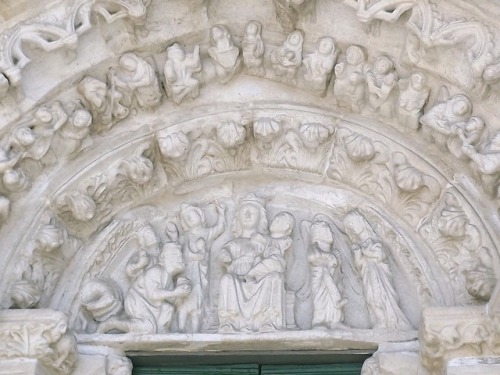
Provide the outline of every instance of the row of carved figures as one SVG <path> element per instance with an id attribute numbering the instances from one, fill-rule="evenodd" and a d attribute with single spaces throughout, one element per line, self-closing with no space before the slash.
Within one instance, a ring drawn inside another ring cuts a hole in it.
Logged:
<path id="1" fill-rule="evenodd" d="M 372 67 L 368 66 L 363 48 L 353 45 L 346 49 L 345 54 L 336 65 L 337 51 L 333 39 L 326 37 L 319 39 L 317 51 L 302 57 L 303 34 L 298 29 L 290 33 L 283 45 L 266 55 L 260 23 L 251 20 L 247 25 L 242 43 L 243 54 L 234 44 L 227 28 L 221 24 L 211 28 L 211 47 L 207 50 L 220 82 L 226 82 L 237 72 L 242 60 L 247 73 L 292 82 L 297 80 L 299 67 L 303 73 L 299 78 L 317 92 L 323 92 L 328 88 L 330 78 L 334 78 L 333 89 L 334 99 L 338 105 L 360 112 L 377 112 L 392 119 L 397 115 L 401 126 L 417 129 L 422 125 L 422 134 L 459 158 L 470 159 L 486 191 L 493 196 L 497 195 L 500 173 L 500 131 L 488 140 L 482 135 L 485 124 L 478 116 L 472 116 L 472 101 L 465 94 L 449 95 L 438 95 L 437 103 L 422 116 L 423 110 L 430 96 L 430 90 L 422 73 L 416 71 L 407 79 L 399 80 L 392 60 L 386 56 L 380 56 Z M 129 52 L 119 58 L 117 65 L 109 70 L 107 83 L 87 75 L 77 86 L 83 99 L 64 103 L 57 101 L 41 106 L 5 134 L 0 143 L 0 171 L 1 179 L 0 216 L 3 221 L 8 217 L 11 195 L 28 189 L 41 169 L 67 156 L 76 154 L 91 145 L 94 133 L 107 129 L 121 119 L 125 118 L 135 106 L 145 109 L 150 109 L 160 104 L 162 93 L 153 60 Z M 175 44 L 167 48 L 167 58 L 164 69 L 167 95 L 179 103 L 187 97 L 195 98 L 199 93 L 200 82 L 196 75 L 202 69 L 198 46 L 191 54 L 186 54 L 181 45 Z"/>
<path id="2" fill-rule="evenodd" d="M 294 246 L 293 233 L 296 226 L 296 219 L 290 212 L 280 211 L 268 223 L 266 204 L 252 193 L 241 199 L 234 216 L 233 237 L 218 251 L 212 249 L 213 243 L 226 229 L 226 208 L 218 203 L 212 205 L 217 219 L 209 225 L 203 209 L 198 206 L 185 204 L 180 209 L 171 239 L 162 246 L 152 227 L 145 226 L 138 235 L 140 249 L 130 257 L 125 267 L 128 284 L 123 290 L 112 280 L 104 278 L 91 279 L 84 285 L 80 295 L 84 323 L 83 330 L 92 331 L 87 325 L 92 324 L 100 333 L 121 332 L 148 333 L 217 331 L 221 333 L 244 332 L 268 332 L 295 327 L 292 307 L 287 306 L 290 292 L 286 282 L 287 259 Z M 363 215 L 356 210 L 344 215 L 343 222 L 347 236 L 352 244 L 352 256 L 362 284 L 371 327 L 378 329 L 413 329 L 399 305 L 399 299 L 393 283 L 389 251 Z M 319 213 L 312 221 L 303 221 L 301 225 L 307 257 L 309 280 L 292 298 L 311 298 L 313 309 L 310 325 L 313 328 L 344 329 L 344 308 L 350 301 L 343 295 L 342 254 L 334 245 L 336 241 L 330 218 Z M 211 304 L 209 290 L 211 267 L 210 256 L 214 251 L 222 272 L 218 282 L 217 302 Z"/>

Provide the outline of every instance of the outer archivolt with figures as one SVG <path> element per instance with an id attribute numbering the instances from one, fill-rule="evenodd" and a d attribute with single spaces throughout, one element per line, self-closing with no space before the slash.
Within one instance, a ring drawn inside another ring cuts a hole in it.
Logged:
<path id="1" fill-rule="evenodd" d="M 91 368 L 102 374 L 132 374 L 131 356 L 160 356 L 166 354 L 333 352 L 356 350 L 375 353 L 363 365 L 362 374 L 463 374 L 467 370 L 488 374 L 499 373 L 500 256 L 500 134 L 498 104 L 500 83 L 499 7 L 491 2 L 412 0 L 230 0 L 60 0 L 0 7 L 0 244 L 0 373 L 84 374 Z"/>

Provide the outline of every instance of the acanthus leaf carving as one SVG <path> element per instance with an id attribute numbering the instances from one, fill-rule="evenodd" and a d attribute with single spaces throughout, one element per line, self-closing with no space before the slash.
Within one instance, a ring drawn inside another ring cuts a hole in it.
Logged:
<path id="1" fill-rule="evenodd" d="M 77 361 L 76 343 L 75 339 L 68 331 L 67 317 L 61 312 L 44 309 L 36 310 L 5 310 L 0 313 L 0 359 L 29 358 L 39 360 L 56 374 L 70 375 Z"/>
<path id="2" fill-rule="evenodd" d="M 454 288 L 463 292 L 463 286 L 466 286 L 471 296 L 486 301 L 490 296 L 496 281 L 494 270 L 494 265 L 496 261 L 485 243 L 477 224 L 472 223 L 454 191 L 446 191 L 425 220 L 420 225 L 418 230 L 434 251 L 438 261 L 449 276 Z"/>

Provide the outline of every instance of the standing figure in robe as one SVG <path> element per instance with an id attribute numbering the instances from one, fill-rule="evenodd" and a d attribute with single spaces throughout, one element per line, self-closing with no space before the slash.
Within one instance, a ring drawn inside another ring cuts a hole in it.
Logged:
<path id="1" fill-rule="evenodd" d="M 311 268 L 311 291 L 313 298 L 313 314 L 312 327 L 332 329 L 338 327 L 342 327 L 344 316 L 343 308 L 348 302 L 347 298 L 343 298 L 336 281 L 338 278 L 336 274 L 340 271 L 340 262 L 333 250 L 334 238 L 332 230 L 329 224 L 323 219 L 322 215 L 316 215 L 312 223 L 310 227 L 310 241 L 307 258 Z"/>
<path id="2" fill-rule="evenodd" d="M 333 39 L 328 37 L 324 37 L 319 40 L 316 51 L 306 56 L 303 62 L 306 69 L 306 73 L 304 77 L 307 81 L 311 83 L 315 92 L 320 95 L 324 94 L 327 88 L 337 56 L 337 53 Z"/>
<path id="3" fill-rule="evenodd" d="M 345 216 L 343 220 L 346 232 L 353 245 L 354 262 L 357 269 L 361 276 L 363 284 L 366 303 L 368 310 L 372 327 L 376 329 L 397 330 L 409 330 L 413 329 L 410 323 L 401 309 L 399 305 L 399 297 L 393 285 L 392 274 L 388 260 L 388 256 L 387 249 L 366 219 L 362 214 L 356 211 L 352 211 Z"/>
<path id="4" fill-rule="evenodd" d="M 335 66 L 335 74 L 336 76 L 334 88 L 334 94 L 337 105 L 350 108 L 353 112 L 360 112 L 365 104 L 365 86 L 366 64 L 366 55 L 362 47 L 355 45 L 350 45 L 345 52 L 345 58 Z"/>
<path id="5" fill-rule="evenodd" d="M 208 271 L 209 253 L 214 240 L 222 234 L 225 228 L 225 223 L 224 208 L 220 206 L 215 206 L 218 216 L 216 224 L 210 227 L 207 224 L 205 216 L 203 212 L 199 207 L 183 204 L 180 213 L 180 221 L 183 232 L 181 239 L 185 269 L 182 276 L 190 281 L 192 285 L 191 291 L 185 300 L 181 301 L 178 309 L 179 331 L 186 332 L 188 328 L 188 320 L 191 322 L 191 332 L 200 332 L 202 328 L 202 324 L 203 314 L 207 311 L 206 300 L 208 293 Z"/>

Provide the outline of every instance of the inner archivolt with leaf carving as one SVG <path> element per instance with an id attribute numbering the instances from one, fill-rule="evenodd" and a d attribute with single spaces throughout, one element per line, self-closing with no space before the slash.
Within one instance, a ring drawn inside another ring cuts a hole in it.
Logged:
<path id="1" fill-rule="evenodd" d="M 358 347 L 417 338 L 423 309 L 479 306 L 491 300 L 500 268 L 498 200 L 500 181 L 500 128 L 496 125 L 499 71 L 494 33 L 485 23 L 458 17 L 452 6 L 424 1 L 263 1 L 244 18 L 249 5 L 236 1 L 184 1 L 76 1 L 58 8 L 65 21 L 49 26 L 42 18 L 19 24 L 2 33 L 0 67 L 0 117 L 7 124 L 0 129 L 0 207 L 2 254 L 1 305 L 5 310 L 47 308 L 65 312 L 80 345 L 116 345 L 124 337 L 146 337 L 143 342 L 125 339 L 125 350 L 157 350 L 165 341 L 180 349 L 187 332 L 196 345 L 213 350 L 228 350 L 218 339 L 231 337 L 237 348 L 256 349 L 248 340 L 254 333 L 283 349 L 325 349 L 344 340 Z M 47 54 L 64 66 L 59 72 L 47 66 Z M 74 342 L 68 342 L 60 360 L 71 358 Z M 337 15 L 340 28 L 326 21 L 326 15 Z M 425 362 L 432 371 L 442 365 L 433 359 Z M 89 58 L 89 39 L 96 54 Z"/>

